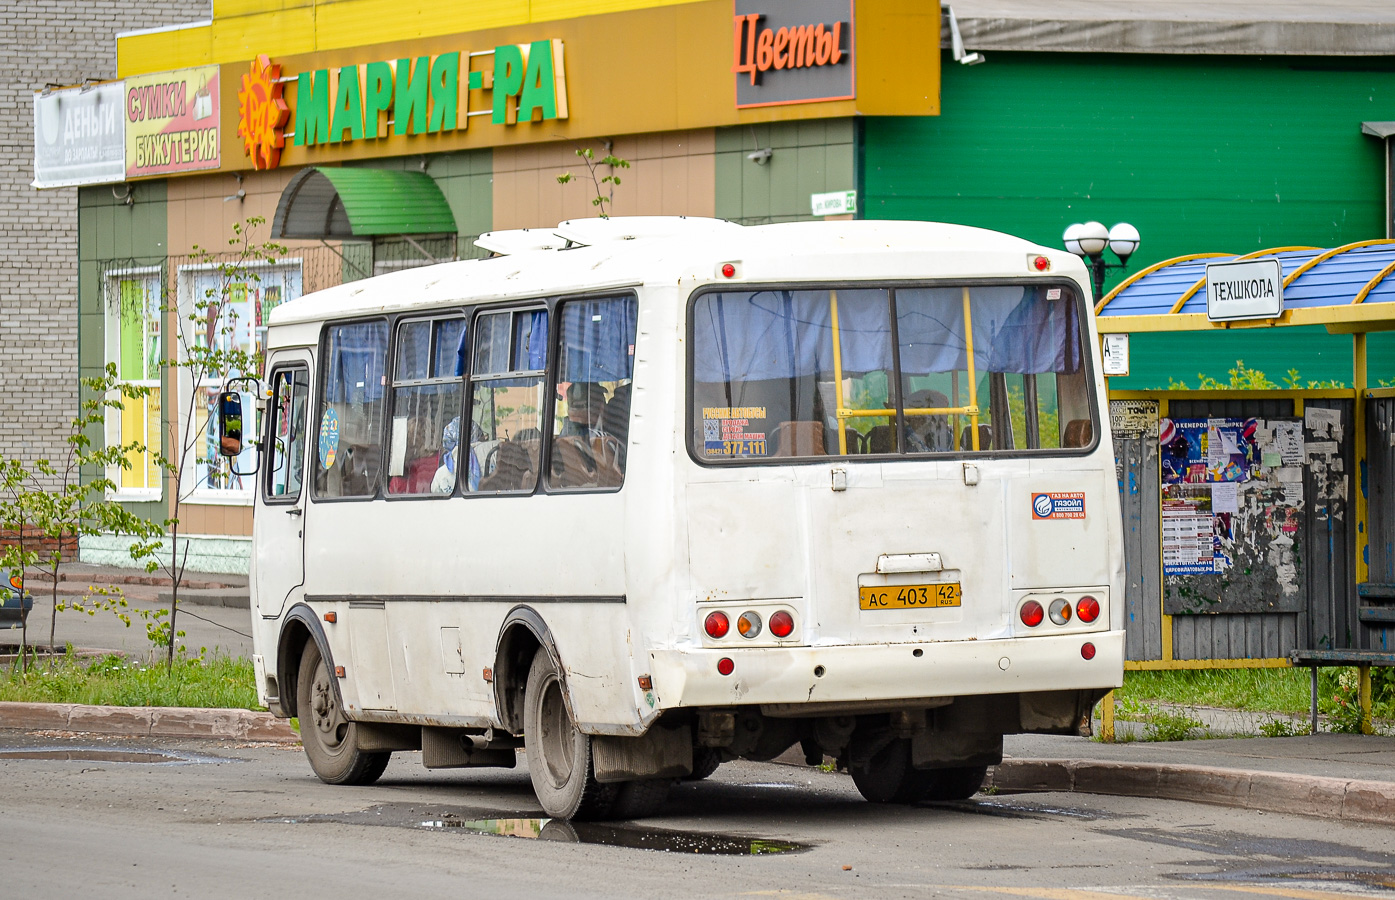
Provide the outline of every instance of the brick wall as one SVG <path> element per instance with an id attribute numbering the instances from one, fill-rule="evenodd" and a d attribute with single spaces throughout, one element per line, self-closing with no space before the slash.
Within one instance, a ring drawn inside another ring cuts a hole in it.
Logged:
<path id="1" fill-rule="evenodd" d="M 27 462 L 38 456 L 61 457 L 69 422 L 77 410 L 78 348 L 77 325 L 77 189 L 38 190 L 33 187 L 33 92 L 49 83 L 72 85 L 89 78 L 108 80 L 116 75 L 115 38 L 117 32 L 197 21 L 211 17 L 211 0 L 53 0 L 43 4 L 25 0 L 0 0 L 0 456 L 18 457 Z"/>

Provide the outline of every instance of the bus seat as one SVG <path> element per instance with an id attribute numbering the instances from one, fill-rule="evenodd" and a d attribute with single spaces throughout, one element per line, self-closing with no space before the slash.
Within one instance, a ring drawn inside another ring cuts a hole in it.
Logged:
<path id="1" fill-rule="evenodd" d="M 822 422 L 814 421 L 787 421 L 779 424 L 769 439 L 775 446 L 769 456 L 776 457 L 827 455 L 824 439 L 824 426 Z"/>
<path id="2" fill-rule="evenodd" d="M 480 480 L 479 491 L 506 491 L 529 490 L 533 487 L 537 468 L 537 453 L 536 444 L 532 442 L 504 441 L 497 446 L 494 471 Z"/>
<path id="3" fill-rule="evenodd" d="M 626 383 L 617 386 L 603 408 L 601 420 L 601 428 L 606 434 L 613 435 L 620 443 L 622 450 L 626 446 L 630 413 L 632 384 Z"/>
<path id="4" fill-rule="evenodd" d="M 624 477 L 618 467 L 618 448 L 616 440 L 611 436 L 591 438 L 589 442 L 584 438 L 576 436 L 555 438 L 551 451 L 551 470 L 549 486 L 563 488 L 600 487 L 619 487 Z"/>
<path id="5" fill-rule="evenodd" d="M 1091 420 L 1085 419 L 1074 419 L 1067 423 L 1062 436 L 1062 448 L 1081 448 L 1089 446 L 1093 439 L 1093 429 Z"/>
<path id="6" fill-rule="evenodd" d="M 897 446 L 895 426 L 887 424 L 873 426 L 868 432 L 866 437 L 867 443 L 867 452 L 874 454 L 884 454 L 897 452 Z"/>
<path id="7" fill-rule="evenodd" d="M 992 440 L 992 427 L 986 424 L 979 424 L 978 428 L 980 452 L 993 449 Z M 960 445 L 960 450 L 972 450 L 971 425 L 964 427 L 961 432 Z"/>

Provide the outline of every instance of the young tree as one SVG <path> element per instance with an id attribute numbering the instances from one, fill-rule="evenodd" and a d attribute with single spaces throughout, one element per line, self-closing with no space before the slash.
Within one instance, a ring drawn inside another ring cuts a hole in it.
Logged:
<path id="1" fill-rule="evenodd" d="M 197 488 L 198 467 L 216 468 L 220 464 L 215 441 L 209 441 L 208 428 L 216 428 L 216 410 L 208 409 L 208 398 L 201 384 L 260 374 L 260 358 L 255 348 L 238 343 L 239 320 L 233 303 L 238 295 L 245 296 L 249 286 L 260 281 L 257 267 L 273 262 L 287 251 L 281 245 L 253 240 L 254 229 L 266 220 L 254 217 L 234 225 L 228 251 L 220 256 L 197 246 L 193 258 L 214 276 L 208 287 L 182 307 L 177 296 L 170 297 L 164 310 L 177 321 L 174 346 L 164 364 L 177 378 L 180 416 L 170 419 L 165 449 L 155 458 L 171 487 L 168 515 L 154 528 L 164 540 L 132 549 L 136 559 L 145 559 L 147 572 L 161 571 L 171 580 L 171 597 L 165 626 L 168 635 L 166 668 L 172 670 L 178 628 L 179 592 L 188 565 L 188 544 L 179 546 L 182 507 Z"/>
<path id="2" fill-rule="evenodd" d="M 610 143 L 606 142 L 607 155 L 599 160 L 595 159 L 594 152 L 589 148 L 579 148 L 574 151 L 586 166 L 593 183 L 594 197 L 591 205 L 598 207 L 600 218 L 609 218 L 609 208 L 613 206 L 614 186 L 621 184 L 621 178 L 614 173 L 617 168 L 630 168 L 629 162 L 610 153 Z M 574 180 L 574 176 L 570 171 L 557 176 L 557 183 L 566 184 Z M 607 166 L 611 170 L 605 175 L 599 175 L 599 166 Z"/>
<path id="3" fill-rule="evenodd" d="M 37 554 L 27 546 L 27 534 L 25 529 L 28 519 L 28 503 L 24 489 L 29 473 L 17 459 L 0 460 L 0 530 L 14 532 L 14 542 L 0 550 L 0 565 L 7 573 L 10 586 L 18 595 L 20 607 L 21 637 L 18 658 L 21 672 L 27 671 L 29 653 L 27 631 L 28 610 L 24 605 L 25 589 L 24 570 L 37 559 Z"/>

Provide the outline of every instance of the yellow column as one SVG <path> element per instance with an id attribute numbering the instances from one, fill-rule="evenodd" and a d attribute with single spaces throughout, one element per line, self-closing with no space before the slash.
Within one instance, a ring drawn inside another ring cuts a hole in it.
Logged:
<path id="1" fill-rule="evenodd" d="M 971 315 L 970 288 L 965 286 L 962 293 L 966 339 L 967 367 L 970 414 L 971 446 L 974 451 L 980 450 L 978 426 L 979 422 L 973 339 L 973 333 Z"/>
<path id="2" fill-rule="evenodd" d="M 836 291 L 830 291 L 830 310 L 832 330 L 833 359 L 835 371 L 835 414 L 839 451 L 840 455 L 847 455 L 847 444 L 844 411 L 841 356 L 841 343 Z"/>
<path id="3" fill-rule="evenodd" d="M 1105 742 L 1115 742 L 1115 701 L 1114 692 L 1110 691 L 1101 702 L 1101 726 L 1100 739 Z"/>
<path id="4" fill-rule="evenodd" d="M 1374 733 L 1372 722 L 1372 692 L 1371 669 L 1369 665 L 1358 666 L 1359 681 L 1358 686 L 1358 694 L 1360 714 L 1360 733 L 1369 735 Z"/>

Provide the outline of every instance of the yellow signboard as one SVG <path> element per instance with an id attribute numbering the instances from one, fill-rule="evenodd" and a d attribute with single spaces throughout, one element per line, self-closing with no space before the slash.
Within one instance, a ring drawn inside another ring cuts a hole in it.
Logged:
<path id="1" fill-rule="evenodd" d="M 206 66 L 126 78 L 124 105 L 126 144 L 126 176 L 131 178 L 220 168 L 220 66 Z"/>

